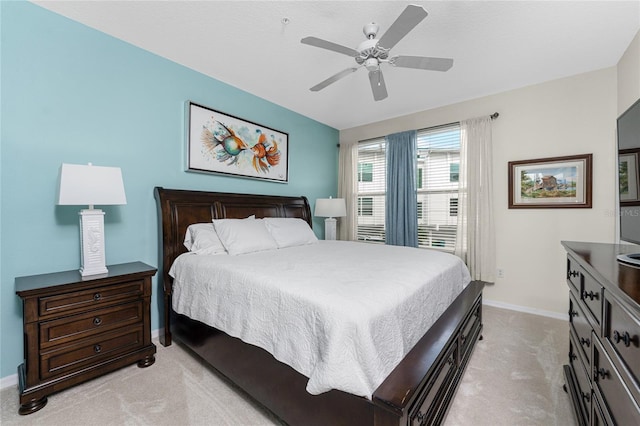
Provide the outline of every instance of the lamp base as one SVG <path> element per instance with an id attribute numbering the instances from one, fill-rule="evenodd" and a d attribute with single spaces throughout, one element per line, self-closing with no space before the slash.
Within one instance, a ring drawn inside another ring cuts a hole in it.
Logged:
<path id="1" fill-rule="evenodd" d="M 79 212 L 80 218 L 81 258 L 81 266 L 79 270 L 82 277 L 108 273 L 105 260 L 104 227 L 104 212 L 99 209 L 86 209 Z"/>
<path id="2" fill-rule="evenodd" d="M 336 240 L 336 226 L 337 220 L 334 218 L 330 217 L 325 219 L 325 240 Z"/>

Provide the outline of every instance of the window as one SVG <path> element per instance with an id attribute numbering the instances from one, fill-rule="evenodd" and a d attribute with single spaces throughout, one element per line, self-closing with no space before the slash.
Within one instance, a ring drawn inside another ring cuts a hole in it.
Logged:
<path id="1" fill-rule="evenodd" d="M 449 201 L 449 215 L 452 216 L 457 216 L 458 214 L 458 198 L 451 198 Z"/>
<path id="2" fill-rule="evenodd" d="M 455 245 L 458 205 L 457 201 L 460 153 L 460 127 L 455 124 L 420 130 L 417 135 L 417 168 L 416 172 L 418 215 L 418 238 L 420 247 L 430 247 L 449 252 L 453 252 Z M 362 241 L 385 242 L 385 191 L 386 183 L 385 142 L 384 137 L 358 143 L 358 200 L 357 239 Z"/>
<path id="3" fill-rule="evenodd" d="M 358 198 L 358 215 L 361 216 L 372 216 L 373 214 L 373 198 L 371 197 L 360 197 L 362 198 Z"/>
<path id="4" fill-rule="evenodd" d="M 459 163 L 451 163 L 450 166 L 449 177 L 450 175 L 450 182 L 458 182 L 459 180 Z"/>
<path id="5" fill-rule="evenodd" d="M 373 180 L 373 164 L 369 163 L 359 163 L 358 166 L 358 181 L 361 182 L 372 182 Z"/>
<path id="6" fill-rule="evenodd" d="M 358 198 L 357 239 L 362 241 L 381 242 L 385 241 L 384 225 L 385 221 L 385 194 L 386 176 L 384 139 L 378 139 L 360 143 L 358 147 Z"/>

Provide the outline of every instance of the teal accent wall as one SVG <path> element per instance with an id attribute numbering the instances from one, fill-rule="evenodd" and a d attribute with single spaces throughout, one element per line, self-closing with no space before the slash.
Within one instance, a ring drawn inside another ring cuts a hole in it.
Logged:
<path id="1" fill-rule="evenodd" d="M 123 206 L 104 206 L 107 264 L 139 260 L 154 266 L 158 265 L 157 213 L 153 192 L 155 186 L 213 191 L 307 196 L 312 205 L 316 198 L 337 194 L 337 130 L 78 23 L 26 2 L 0 2 L 1 48 L 0 248 L 0 332 L 0 377 L 12 376 L 23 359 L 22 324 L 22 306 L 15 292 L 15 277 L 73 269 L 78 269 L 80 261 L 78 212 L 82 207 L 56 206 L 57 178 L 62 162 L 121 167 L 128 203 Z M 289 133 L 289 180 L 287 184 L 217 175 L 184 172 L 184 105 L 187 100 L 285 132 Z M 152 304 L 152 330 L 160 327 L 157 279 L 154 279 L 154 300 Z M 316 219 L 314 229 L 320 237 L 323 233 L 323 223 Z"/>

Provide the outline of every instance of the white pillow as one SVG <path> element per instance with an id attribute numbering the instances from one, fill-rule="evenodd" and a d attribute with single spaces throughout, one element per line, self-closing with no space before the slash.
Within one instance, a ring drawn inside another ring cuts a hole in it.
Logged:
<path id="1" fill-rule="evenodd" d="M 213 224 L 208 223 L 191 224 L 187 229 L 184 244 L 187 249 L 193 253 L 205 255 L 220 254 L 225 254 L 226 251 L 215 230 Z"/>
<path id="2" fill-rule="evenodd" d="M 268 231 L 263 220 L 261 219 L 248 220 L 244 219 L 214 219 L 213 222 L 215 229 L 227 252 L 232 255 L 236 255 L 273 249 L 277 249 L 277 244 Z"/>
<path id="3" fill-rule="evenodd" d="M 317 243 L 318 239 L 306 221 L 298 218 L 265 218 L 264 221 L 267 228 L 273 238 L 276 242 L 279 248 L 311 244 Z"/>

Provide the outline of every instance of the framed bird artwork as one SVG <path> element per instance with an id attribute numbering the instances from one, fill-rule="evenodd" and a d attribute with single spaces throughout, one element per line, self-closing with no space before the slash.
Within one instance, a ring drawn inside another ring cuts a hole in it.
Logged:
<path id="1" fill-rule="evenodd" d="M 288 134 L 259 124 L 255 123 L 188 101 L 186 105 L 187 136 L 186 134 L 187 158 L 186 170 L 192 172 L 215 173 L 239 177 L 261 179 L 284 183 L 288 182 Z"/>

